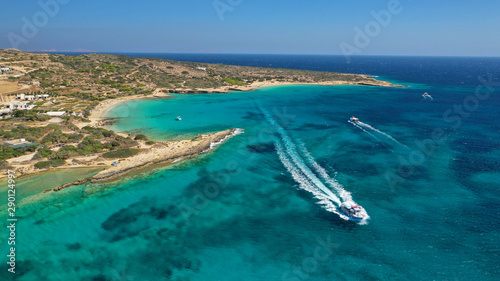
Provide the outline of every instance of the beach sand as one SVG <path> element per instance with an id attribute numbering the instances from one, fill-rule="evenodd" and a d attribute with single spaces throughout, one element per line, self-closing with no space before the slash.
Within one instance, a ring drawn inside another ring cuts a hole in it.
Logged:
<path id="1" fill-rule="evenodd" d="M 152 95 L 136 95 L 130 96 L 114 99 L 107 100 L 100 103 L 92 110 L 91 114 L 88 119 L 92 122 L 75 122 L 75 125 L 81 128 L 88 126 L 95 127 L 99 127 L 103 126 L 105 121 L 107 112 L 114 107 L 121 103 L 133 100 L 149 99 L 154 98 L 168 98 L 170 95 L 163 93 L 161 89 L 159 89 L 154 91 Z"/>
<path id="2" fill-rule="evenodd" d="M 362 77 L 367 79 L 367 81 L 359 82 L 353 82 L 340 80 L 336 81 L 328 81 L 308 83 L 292 82 L 282 82 L 274 80 L 263 81 L 261 82 L 256 81 L 248 85 L 243 85 L 223 86 L 216 88 L 200 88 L 196 90 L 200 92 L 221 93 L 228 93 L 232 91 L 252 91 L 259 88 L 276 86 L 295 85 L 318 85 L 322 86 L 343 85 L 366 85 L 388 87 L 404 87 L 401 85 L 395 85 L 389 82 L 372 79 L 370 80 L 371 77 L 365 75 L 361 75 Z M 143 95 L 137 95 L 124 97 L 105 101 L 96 106 L 89 117 L 90 123 L 86 122 L 81 122 L 74 124 L 81 128 L 85 126 L 90 126 L 97 127 L 104 126 L 107 112 L 112 108 L 121 103 L 133 100 L 149 99 L 154 98 L 167 98 L 172 96 L 165 94 L 175 89 L 158 88 L 150 95 L 145 96 Z"/>
<path id="3" fill-rule="evenodd" d="M 109 181 L 134 171 L 147 167 L 160 164 L 165 165 L 180 158 L 190 158 L 211 149 L 211 144 L 235 135 L 239 129 L 234 129 L 201 136 L 191 140 L 159 142 L 152 146 L 145 145 L 144 141 L 139 141 L 139 147 L 141 151 L 138 155 L 125 159 L 119 161 L 118 165 L 110 166 L 116 160 L 103 158 L 100 154 L 87 156 L 77 157 L 77 164 L 68 159 L 68 164 L 57 168 L 58 169 L 85 167 L 109 167 L 94 177 L 92 180 L 97 181 Z M 367 85 L 389 87 L 403 87 L 400 85 L 394 85 L 388 82 L 378 80 L 359 82 L 335 81 L 329 81 L 309 83 L 285 82 L 281 82 L 274 80 L 259 82 L 254 82 L 248 85 L 243 85 L 223 86 L 218 88 L 198 89 L 199 92 L 210 92 L 227 93 L 233 91 L 251 91 L 259 88 L 276 86 L 293 85 L 321 85 L 325 86 L 338 85 Z M 102 102 L 94 108 L 89 117 L 90 122 L 77 122 L 74 124 L 80 128 L 87 126 L 98 127 L 102 127 L 106 125 L 106 115 L 109 110 L 121 103 L 133 100 L 149 99 L 154 98 L 167 98 L 172 97 L 167 94 L 171 89 L 158 88 L 150 95 L 137 95 L 108 100 Z M 28 175 L 45 171 L 47 169 L 39 170 L 34 168 L 34 163 L 30 162 L 28 163 L 20 163 L 13 165 L 15 170 L 22 176 Z M 127 134 L 116 132 L 117 134 L 127 137 Z M 91 179 L 82 179 L 81 182 L 86 182 Z M 79 183 L 69 183 L 68 186 Z M 61 187 L 54 189 L 58 191 Z M 368 75 L 363 77 L 370 78 Z"/>
<path id="4" fill-rule="evenodd" d="M 240 129 L 232 129 L 211 134 L 204 134 L 190 140 L 175 141 L 167 142 L 158 142 L 149 148 L 141 150 L 139 154 L 131 157 L 119 160 L 107 160 L 108 167 L 112 162 L 117 161 L 116 165 L 102 171 L 93 177 L 79 180 L 74 182 L 63 185 L 54 189 L 56 191 L 75 185 L 83 184 L 87 182 L 106 182 L 115 180 L 134 172 L 138 172 L 142 170 L 156 166 L 162 166 L 174 162 L 191 158 L 210 151 L 220 144 L 238 134 L 244 131 Z M 97 158 L 95 161 L 100 162 Z"/>
<path id="5" fill-rule="evenodd" d="M 275 80 L 257 81 L 251 83 L 247 85 L 239 85 L 223 86 L 216 88 L 198 88 L 196 91 L 203 93 L 227 93 L 237 91 L 252 91 L 261 88 L 266 87 L 294 85 L 317 85 L 322 86 L 345 85 L 359 85 L 370 86 L 393 87 L 406 87 L 403 85 L 396 85 L 389 82 L 378 80 L 372 79 L 371 77 L 364 75 L 359 75 L 366 80 L 358 82 L 351 81 L 337 80 L 333 81 L 311 82 L 284 82 Z M 186 89 L 158 89 L 158 91 L 162 91 L 166 92 L 171 91 L 178 92 L 182 93 Z"/>

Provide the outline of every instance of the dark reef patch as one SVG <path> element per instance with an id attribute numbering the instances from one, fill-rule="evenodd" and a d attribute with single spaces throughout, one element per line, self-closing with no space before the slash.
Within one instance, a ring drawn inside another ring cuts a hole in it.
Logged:
<path id="1" fill-rule="evenodd" d="M 275 147 L 274 143 L 259 143 L 257 144 L 247 145 L 247 149 L 249 152 L 256 153 L 271 153 L 275 152 Z"/>

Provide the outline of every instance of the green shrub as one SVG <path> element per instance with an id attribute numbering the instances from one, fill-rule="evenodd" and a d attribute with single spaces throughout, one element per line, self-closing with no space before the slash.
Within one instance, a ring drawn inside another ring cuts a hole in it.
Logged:
<path id="1" fill-rule="evenodd" d="M 48 134 L 41 140 L 42 144 L 50 144 L 61 143 L 76 142 L 80 141 L 83 137 L 83 135 L 81 134 L 66 134 L 62 133 L 58 128 L 57 130 Z"/>
<path id="2" fill-rule="evenodd" d="M 148 145 L 154 145 L 155 143 L 155 141 L 150 141 L 152 140 L 148 141 L 145 143 Z"/>
<path id="3" fill-rule="evenodd" d="M 78 92 L 76 93 L 72 93 L 68 95 L 79 99 L 93 101 L 99 101 L 104 99 L 101 97 L 95 96 L 91 93 L 82 93 Z"/>
<path id="4" fill-rule="evenodd" d="M 63 147 L 58 151 L 66 151 L 73 152 L 77 152 L 77 148 L 75 146 L 71 145 L 67 145 Z"/>
<path id="5" fill-rule="evenodd" d="M 119 88 L 121 92 L 122 91 L 130 91 L 133 89 L 131 87 L 124 85 L 123 85 Z"/>
<path id="6" fill-rule="evenodd" d="M 120 149 L 115 151 L 111 151 L 103 154 L 103 157 L 108 158 L 123 158 L 130 157 L 139 153 L 139 149 L 127 148 L 125 149 Z"/>
<path id="7" fill-rule="evenodd" d="M 120 143 L 116 141 L 111 141 L 113 142 L 109 142 L 105 144 L 104 143 L 105 148 L 110 149 L 108 150 L 113 150 L 120 146 Z"/>
<path id="8" fill-rule="evenodd" d="M 57 130 L 48 134 L 41 140 L 42 144 L 52 144 L 60 142 L 62 142 L 67 139 L 66 135 L 61 132 L 60 130 Z"/>
<path id="9" fill-rule="evenodd" d="M 34 137 L 30 136 L 26 136 L 28 137 L 25 137 L 26 141 L 33 143 L 37 143 L 39 141 Z"/>
<path id="10" fill-rule="evenodd" d="M 66 123 L 66 126 L 70 129 L 74 131 L 79 131 L 79 127 L 78 127 L 70 122 L 68 120 Z"/>
<path id="11" fill-rule="evenodd" d="M 100 142 L 96 140 L 91 136 L 87 136 L 78 146 L 79 151 L 78 151 L 80 154 L 85 155 L 102 151 L 104 147 L 103 146 Z"/>
<path id="12" fill-rule="evenodd" d="M 243 81 L 238 78 L 232 77 L 228 77 L 230 78 L 226 78 L 222 79 L 222 81 L 228 83 L 232 85 L 243 85 L 244 83 Z"/>
<path id="13" fill-rule="evenodd" d="M 28 152 L 35 152 L 37 150 L 38 146 L 39 145 L 31 145 L 29 146 L 24 148 L 20 148 Z"/>
<path id="14" fill-rule="evenodd" d="M 76 142 L 80 141 L 83 137 L 83 135 L 81 134 L 68 134 L 67 137 L 67 142 Z"/>
<path id="15" fill-rule="evenodd" d="M 34 165 L 35 167 L 40 169 L 52 167 L 57 167 L 65 164 L 66 162 L 65 160 L 61 159 L 53 159 L 55 160 L 45 161 L 39 162 Z"/>
<path id="16" fill-rule="evenodd" d="M 50 159 L 68 159 L 71 155 L 71 153 L 67 151 L 63 151 L 59 150 L 61 151 L 53 152 L 53 153 L 50 157 Z"/>
<path id="17" fill-rule="evenodd" d="M 146 136 L 143 134 L 138 134 L 140 135 L 135 135 L 137 136 L 133 139 L 136 140 L 148 140 L 147 136 Z"/>
<path id="18" fill-rule="evenodd" d="M 38 154 L 43 158 L 49 157 L 52 153 L 53 151 L 50 149 L 46 147 L 43 147 L 38 149 Z"/>
<path id="19" fill-rule="evenodd" d="M 50 119 L 51 119 L 51 117 L 47 115 L 43 114 L 40 114 L 33 110 L 14 110 L 13 115 L 14 117 L 19 118 L 23 118 L 27 120 L 28 121 L 46 121 Z"/>
<path id="20" fill-rule="evenodd" d="M 107 130 L 102 130 L 101 132 L 104 137 L 110 137 L 114 135 L 114 132 Z"/>
<path id="21" fill-rule="evenodd" d="M 114 147 L 119 147 L 120 145 L 120 143 L 116 141 L 112 141 L 110 144 Z"/>
<path id="22" fill-rule="evenodd" d="M 97 82 L 97 84 L 104 84 L 109 85 L 114 83 L 112 80 L 108 79 L 104 79 L 102 80 Z"/>
<path id="23" fill-rule="evenodd" d="M 20 149 L 15 149 L 10 146 L 2 145 L 0 145 L 0 160 L 4 160 L 6 159 L 18 157 L 24 155 L 25 151 L 26 150 Z"/>
<path id="24" fill-rule="evenodd" d="M 69 145 L 63 147 L 56 152 L 53 152 L 51 156 L 49 157 L 52 159 L 67 159 L 74 155 L 75 155 L 78 153 L 78 149 L 74 146 L 73 145 Z"/>
<path id="25" fill-rule="evenodd" d="M 111 137 L 115 135 L 116 134 L 112 131 L 101 128 L 96 128 L 88 126 L 86 126 L 81 129 L 91 134 L 93 134 L 96 139 L 99 139 L 103 137 Z"/>

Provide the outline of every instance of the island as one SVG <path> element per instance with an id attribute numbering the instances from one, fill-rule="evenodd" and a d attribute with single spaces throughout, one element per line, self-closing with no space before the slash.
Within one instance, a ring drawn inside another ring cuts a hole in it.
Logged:
<path id="1" fill-rule="evenodd" d="M 104 54 L 85 54 L 76 56 L 45 53 L 31 53 L 14 50 L 0 50 L 0 169 L 14 171 L 19 175 L 29 175 L 52 169 L 87 167 L 101 167 L 106 168 L 93 177 L 83 179 L 54 188 L 54 192 L 72 185 L 93 182 L 109 181 L 155 166 L 161 166 L 191 158 L 211 150 L 214 146 L 242 132 L 242 129 L 234 128 L 219 132 L 207 132 L 192 139 L 177 141 L 150 140 L 146 135 L 124 134 L 107 129 L 106 111 L 120 103 L 135 99 L 168 98 L 170 93 L 189 94 L 209 94 L 242 91 L 250 92 L 262 87 L 285 85 L 356 85 L 390 87 L 403 87 L 365 75 L 297 70 L 186 62 L 149 58 L 141 58 Z M 0 177 L 6 177 L 7 173 L 0 173 Z"/>

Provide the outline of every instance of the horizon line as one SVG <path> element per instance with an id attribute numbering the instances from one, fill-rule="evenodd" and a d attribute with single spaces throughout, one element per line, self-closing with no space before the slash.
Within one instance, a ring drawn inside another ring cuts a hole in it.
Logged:
<path id="1" fill-rule="evenodd" d="M 200 52 L 159 52 L 137 51 L 104 51 L 82 50 L 22 50 L 9 48 L 5 49 L 0 48 L 0 50 L 15 50 L 23 52 L 32 53 L 55 53 L 53 54 L 61 53 L 98 54 L 111 54 L 109 55 L 118 54 L 180 54 L 203 55 L 272 55 L 295 56 L 337 56 L 341 57 L 346 56 L 341 54 L 318 54 L 296 53 L 246 53 L 230 52 L 226 53 L 222 52 L 218 53 Z M 500 58 L 500 56 L 484 55 L 414 55 L 406 54 L 402 55 L 398 54 L 362 54 L 358 55 L 353 55 L 349 57 L 427 57 L 472 58 Z"/>

